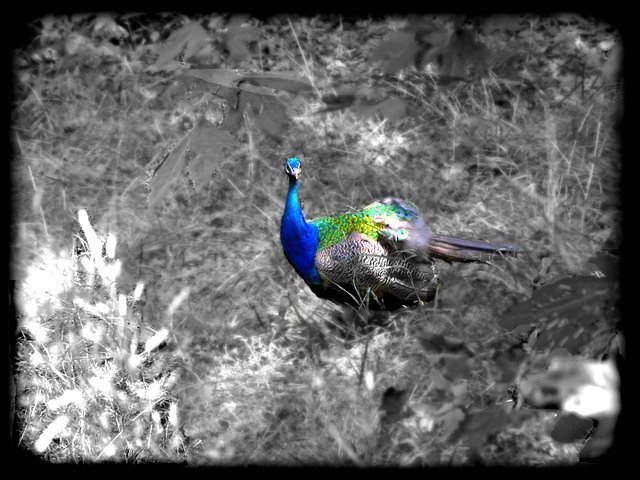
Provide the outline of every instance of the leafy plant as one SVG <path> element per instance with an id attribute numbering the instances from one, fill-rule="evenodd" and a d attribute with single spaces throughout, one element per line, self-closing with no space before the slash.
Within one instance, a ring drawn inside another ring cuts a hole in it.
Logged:
<path id="1" fill-rule="evenodd" d="M 259 38 L 258 34 L 251 25 L 243 23 L 244 18 L 240 16 L 234 16 L 230 21 L 223 37 L 225 45 L 229 53 L 229 61 L 233 64 L 237 64 L 249 57 L 252 53 L 249 49 L 249 44 L 255 41 Z"/>
<path id="2" fill-rule="evenodd" d="M 154 170 L 151 176 L 150 189 L 148 200 L 150 206 L 156 205 L 176 179 L 185 171 L 193 186 L 197 189 L 207 186 L 212 178 L 219 175 L 219 168 L 234 152 L 238 145 L 235 138 L 227 131 L 216 127 L 205 119 L 200 119 L 199 123 L 179 142 Z"/>
<path id="3" fill-rule="evenodd" d="M 470 29 L 461 27 L 455 28 L 453 32 L 449 32 L 447 28 L 434 22 L 413 21 L 406 26 L 405 30 L 392 32 L 378 45 L 371 55 L 369 61 L 375 63 L 381 62 L 384 73 L 389 74 L 394 74 L 410 66 L 420 69 L 426 65 L 432 63 L 438 68 L 438 77 L 441 84 L 468 79 L 467 66 L 471 67 L 481 76 L 486 75 L 490 56 L 488 48 L 476 39 L 474 34 Z"/>
<path id="4" fill-rule="evenodd" d="M 158 58 L 151 68 L 156 69 L 165 67 L 179 57 L 185 61 L 190 59 L 201 51 L 202 48 L 210 41 L 210 37 L 204 28 L 197 22 L 190 22 L 172 33 L 164 46 L 159 52 Z"/>
<path id="5" fill-rule="evenodd" d="M 222 99 L 226 108 L 226 113 L 222 124 L 216 125 L 201 117 L 198 122 L 156 167 L 150 176 L 148 203 L 153 206 L 160 200 L 174 182 L 184 170 L 193 185 L 197 190 L 207 185 L 214 174 L 218 175 L 223 162 L 230 158 L 239 145 L 235 136 L 242 125 L 246 115 L 267 136 L 279 142 L 288 120 L 285 105 L 278 97 L 280 91 L 301 95 L 308 94 L 311 88 L 310 84 L 291 72 L 240 74 L 232 70 L 209 69 L 192 69 L 184 71 L 178 79 L 188 85 L 195 81 L 213 95 Z"/>
<path id="6" fill-rule="evenodd" d="M 500 325 L 508 330 L 514 330 L 518 335 L 536 328 L 536 336 L 531 346 L 537 351 L 548 352 L 562 347 L 572 354 L 583 353 L 587 348 L 601 354 L 606 352 L 610 341 L 615 332 L 615 326 L 618 318 L 617 303 L 618 293 L 617 284 L 614 279 L 589 276 L 577 276 L 577 277 L 561 279 L 538 289 L 530 300 L 511 306 L 499 319 Z"/>

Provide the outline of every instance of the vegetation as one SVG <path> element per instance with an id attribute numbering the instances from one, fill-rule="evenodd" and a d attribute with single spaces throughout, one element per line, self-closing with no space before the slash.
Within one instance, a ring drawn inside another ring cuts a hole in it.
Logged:
<path id="1" fill-rule="evenodd" d="M 13 439 L 20 449 L 50 462 L 186 462 L 191 465 L 558 465 L 600 457 L 610 445 L 618 409 L 617 371 L 612 358 L 624 354 L 619 331 L 617 249 L 620 243 L 620 159 L 617 129 L 621 116 L 619 32 L 604 22 L 575 15 L 531 16 L 364 18 L 278 16 L 265 19 L 220 15 L 187 18 L 180 14 L 44 16 L 31 24 L 31 42 L 14 51 L 11 274 L 15 280 L 12 296 L 17 322 L 11 375 L 14 394 Z M 477 265 L 437 264 L 444 286 L 433 303 L 385 314 L 352 311 L 315 297 L 286 262 L 279 243 L 279 225 L 287 184 L 283 163 L 289 155 L 304 160 L 301 193 L 309 217 L 345 211 L 391 195 L 414 201 L 437 233 L 513 242 L 522 249 L 518 258 Z"/>

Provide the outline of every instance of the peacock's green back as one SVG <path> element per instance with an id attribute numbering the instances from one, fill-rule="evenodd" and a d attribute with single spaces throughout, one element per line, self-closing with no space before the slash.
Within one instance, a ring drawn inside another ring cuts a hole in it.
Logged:
<path id="1" fill-rule="evenodd" d="M 411 205 L 396 199 L 391 199 L 384 202 L 375 202 L 356 212 L 347 212 L 339 215 L 320 217 L 308 222 L 315 225 L 318 229 L 319 240 L 318 251 L 333 246 L 346 239 L 353 233 L 361 234 L 373 242 L 378 242 L 382 240 L 403 240 L 407 237 L 413 223 L 420 220 L 417 210 Z"/>

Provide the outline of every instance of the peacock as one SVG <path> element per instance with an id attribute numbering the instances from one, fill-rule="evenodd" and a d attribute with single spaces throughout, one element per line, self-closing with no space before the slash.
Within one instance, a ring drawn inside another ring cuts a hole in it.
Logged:
<path id="1" fill-rule="evenodd" d="M 302 163 L 294 157 L 286 160 L 285 171 L 290 181 L 281 223 L 280 238 L 284 254 L 297 273 L 317 296 L 337 303 L 364 306 L 374 310 L 391 310 L 432 300 L 440 286 L 434 258 L 452 262 L 486 262 L 487 258 L 496 254 L 515 255 L 518 249 L 509 243 L 468 240 L 432 233 L 414 204 L 398 198 L 388 198 L 372 203 L 357 211 L 306 220 L 300 204 L 298 191 Z"/>

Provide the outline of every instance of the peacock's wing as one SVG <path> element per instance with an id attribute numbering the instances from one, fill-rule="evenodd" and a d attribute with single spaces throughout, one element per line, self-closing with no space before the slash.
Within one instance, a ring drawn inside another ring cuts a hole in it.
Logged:
<path id="1" fill-rule="evenodd" d="M 406 305 L 431 299 L 437 290 L 439 283 L 432 263 L 399 251 L 390 249 L 382 243 L 374 241 L 361 233 L 353 232 L 345 239 L 333 245 L 318 251 L 315 257 L 315 265 L 322 279 L 325 288 L 336 291 L 344 298 L 343 292 L 349 292 L 356 304 L 369 293 L 378 299 L 392 298 L 396 301 Z"/>
<path id="2" fill-rule="evenodd" d="M 315 258 L 315 265 L 326 289 L 350 293 L 356 302 L 369 292 L 379 299 L 390 299 L 407 305 L 432 298 L 439 284 L 433 265 L 427 255 L 431 232 L 424 222 L 416 207 L 400 199 L 390 198 L 373 203 L 356 212 L 320 218 L 310 221 L 318 228 L 319 245 Z"/>

